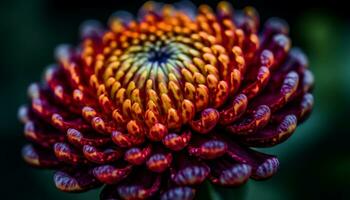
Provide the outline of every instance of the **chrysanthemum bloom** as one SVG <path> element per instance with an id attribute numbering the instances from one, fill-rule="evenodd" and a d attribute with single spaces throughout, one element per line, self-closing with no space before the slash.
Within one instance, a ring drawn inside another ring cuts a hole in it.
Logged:
<path id="1" fill-rule="evenodd" d="M 20 119 L 25 125 L 25 137 L 31 142 L 23 148 L 23 158 L 32 166 L 55 169 L 54 182 L 58 189 L 68 192 L 79 192 L 102 186 L 101 199 L 143 199 L 147 198 L 174 199 L 194 199 L 196 187 L 207 180 L 214 184 L 226 187 L 233 187 L 243 184 L 250 178 L 259 180 L 268 178 L 277 172 L 279 163 L 276 157 L 259 152 L 249 147 L 270 147 L 286 140 L 311 111 L 314 99 L 310 93 L 313 83 L 313 74 L 307 69 L 308 61 L 300 49 L 291 49 L 291 42 L 288 36 L 288 27 L 285 22 L 279 19 L 268 20 L 259 34 L 259 16 L 251 6 L 236 13 L 227 2 L 218 3 L 216 11 L 205 5 L 195 8 L 183 4 L 167 5 L 149 2 L 142 7 L 137 19 L 123 11 L 112 15 L 107 28 L 93 21 L 83 24 L 81 32 L 82 41 L 76 48 L 61 44 L 54 53 L 58 62 L 47 68 L 43 84 L 32 84 L 29 88 L 30 105 L 22 107 L 19 112 Z"/>

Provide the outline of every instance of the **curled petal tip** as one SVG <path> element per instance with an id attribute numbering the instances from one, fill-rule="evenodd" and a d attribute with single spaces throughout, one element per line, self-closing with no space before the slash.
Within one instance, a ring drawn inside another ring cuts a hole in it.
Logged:
<path id="1" fill-rule="evenodd" d="M 222 171 L 219 178 L 217 180 L 213 181 L 214 183 L 225 186 L 237 186 L 242 184 L 246 182 L 249 178 L 251 174 L 252 169 L 251 166 L 244 164 L 236 164 L 229 168 Z"/>
<path id="2" fill-rule="evenodd" d="M 279 162 L 277 158 L 273 157 L 269 159 L 268 159 L 257 168 L 252 176 L 252 178 L 259 180 L 264 179 L 266 179 L 270 177 L 276 173 L 279 167 Z"/>
<path id="3" fill-rule="evenodd" d="M 201 184 L 207 177 L 208 176 L 210 171 L 209 167 L 208 167 L 204 165 L 190 165 L 180 170 L 176 173 L 172 175 L 172 179 L 176 184 L 181 185 L 187 185 L 185 186 L 196 185 Z"/>
<path id="4" fill-rule="evenodd" d="M 92 188 L 97 187 L 100 185 L 93 176 L 88 173 L 80 173 L 82 172 L 74 173 L 70 174 L 62 171 L 59 171 L 55 172 L 54 177 L 53 177 L 56 188 L 57 188 L 62 191 L 67 192 L 81 192 Z"/>
<path id="5" fill-rule="evenodd" d="M 174 151 L 179 151 L 186 147 L 188 143 L 189 143 L 191 139 L 191 135 L 192 135 L 190 131 L 186 131 L 179 135 L 175 133 L 171 133 L 165 136 L 163 140 L 162 141 L 165 146 L 170 149 Z"/>
<path id="6" fill-rule="evenodd" d="M 76 180 L 67 174 L 63 172 L 59 171 L 55 173 L 54 177 L 54 181 L 55 185 L 59 190 L 67 192 L 72 192 L 81 191 L 82 189 L 79 185 L 77 181 L 78 180 Z"/>
<path id="7" fill-rule="evenodd" d="M 189 187 L 176 187 L 168 190 L 161 195 L 161 200 L 190 200 L 194 199 L 195 194 L 195 190 Z"/>
<path id="8" fill-rule="evenodd" d="M 220 113 L 215 109 L 209 108 L 204 110 L 201 113 L 200 119 L 193 121 L 190 124 L 192 128 L 193 129 L 198 132 L 204 134 L 210 132 L 216 125 L 219 120 Z"/>
<path id="9" fill-rule="evenodd" d="M 111 165 L 104 165 L 96 167 L 93 169 L 93 173 L 96 178 L 103 183 L 110 184 L 115 184 L 126 178 L 129 174 L 131 172 L 132 168 L 131 166 L 127 166 L 123 168 L 119 169 L 114 167 Z"/>
<path id="10" fill-rule="evenodd" d="M 189 154 L 197 156 L 203 159 L 214 159 L 220 157 L 226 153 L 227 149 L 227 145 L 224 141 L 218 140 L 210 140 L 206 142 L 205 142 L 198 147 L 190 147 L 189 150 Z"/>
<path id="11" fill-rule="evenodd" d="M 35 150 L 32 145 L 27 145 L 22 148 L 22 156 L 26 162 L 34 166 L 40 166 L 39 157 L 39 156 Z"/>
<path id="12" fill-rule="evenodd" d="M 160 154 L 155 154 L 151 156 L 150 157 L 147 161 L 146 164 L 149 170 L 160 173 L 164 171 L 170 166 L 172 161 L 172 157 L 171 154 L 167 154 L 167 155 L 159 153 Z"/>

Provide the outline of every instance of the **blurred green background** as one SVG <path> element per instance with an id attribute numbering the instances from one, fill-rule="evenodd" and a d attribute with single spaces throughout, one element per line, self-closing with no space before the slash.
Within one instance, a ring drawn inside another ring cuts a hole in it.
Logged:
<path id="1" fill-rule="evenodd" d="M 251 181 L 243 188 L 246 200 L 260 199 L 264 200 L 315 199 L 350 199 L 350 111 L 349 107 L 350 99 L 350 14 L 345 2 L 335 0 L 331 1 L 307 1 L 293 0 L 281 1 L 237 0 L 232 2 L 236 9 L 249 5 L 256 7 L 264 21 L 269 17 L 278 16 L 286 19 L 290 25 L 293 44 L 304 49 L 309 57 L 310 66 L 315 75 L 316 81 L 315 97 L 316 103 L 313 114 L 307 122 L 299 127 L 293 136 L 283 144 L 265 151 L 279 156 L 281 166 L 277 175 L 268 181 L 261 182 Z M 29 83 L 40 80 L 43 69 L 49 64 L 53 62 L 53 50 L 59 43 L 71 43 L 76 44 L 78 40 L 78 25 L 84 20 L 92 18 L 106 22 L 112 12 L 121 9 L 129 10 L 134 13 L 145 1 L 137 0 L 118 1 L 114 0 L 101 0 L 97 1 L 87 0 L 53 0 L 49 1 L 39 0 L 13 0 L 0 2 L 0 77 L 1 96 L 0 125 L 0 161 L 0 199 L 69 200 L 87 200 L 98 199 L 98 190 L 82 194 L 67 194 L 57 191 L 52 182 L 51 172 L 33 169 L 25 165 L 20 156 L 21 147 L 25 142 L 22 135 L 22 125 L 16 120 L 18 106 L 26 102 L 26 89 Z M 195 4 L 206 3 L 215 6 L 217 1 L 196 1 Z"/>

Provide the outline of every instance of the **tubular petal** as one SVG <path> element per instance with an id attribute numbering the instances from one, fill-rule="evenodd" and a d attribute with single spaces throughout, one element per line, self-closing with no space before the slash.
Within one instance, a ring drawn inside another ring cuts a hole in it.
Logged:
<path id="1" fill-rule="evenodd" d="M 176 187 L 168 190 L 161 195 L 161 200 L 190 200 L 194 199 L 195 195 L 195 190 L 189 187 Z"/>
<path id="2" fill-rule="evenodd" d="M 93 174 L 97 179 L 103 183 L 110 184 L 114 184 L 119 182 L 124 179 L 128 176 L 132 169 L 132 167 L 131 166 L 127 166 L 123 168 L 119 169 L 111 165 L 100 165 L 102 166 L 95 167 L 93 170 Z"/>
<path id="3" fill-rule="evenodd" d="M 22 156 L 25 161 L 29 164 L 35 167 L 53 168 L 59 166 L 60 164 L 56 157 L 54 156 L 53 151 L 51 154 L 50 152 L 40 148 L 34 146 L 30 144 L 26 144 L 22 149 Z"/>
<path id="4" fill-rule="evenodd" d="M 297 124 L 297 119 L 295 115 L 288 115 L 283 118 L 283 119 L 278 125 L 274 126 L 268 127 L 254 134 L 240 139 L 243 143 L 249 145 L 249 146 L 260 147 L 273 146 L 282 142 L 288 138 L 293 133 L 296 128 Z"/>
<path id="5" fill-rule="evenodd" d="M 100 150 L 95 147 L 91 145 L 84 145 L 83 148 L 83 153 L 84 155 L 89 161 L 100 164 L 103 164 L 116 161 L 121 157 L 123 152 L 121 150 L 113 149 L 109 148 L 104 150 Z"/>
<path id="6" fill-rule="evenodd" d="M 219 120 L 219 114 L 217 110 L 213 109 L 207 109 L 203 111 L 202 112 L 200 118 L 200 119 L 193 121 L 190 124 L 192 128 L 193 129 L 198 132 L 203 134 L 207 133 L 213 129 L 216 125 Z"/>
<path id="7" fill-rule="evenodd" d="M 239 122 L 232 125 L 227 126 L 227 130 L 231 133 L 235 135 L 247 135 L 252 133 L 264 127 L 269 122 L 271 114 L 270 108 L 265 105 L 261 105 L 255 109 L 251 112 L 251 116 L 247 116 L 246 118 L 241 118 L 243 119 Z"/>
<path id="8" fill-rule="evenodd" d="M 62 171 L 57 171 L 54 175 L 54 179 L 55 185 L 59 190 L 67 192 L 79 192 L 93 188 L 99 186 L 100 184 L 93 176 L 88 173 L 84 173 L 84 171 L 79 172 L 70 174 Z"/>
<path id="9" fill-rule="evenodd" d="M 220 111 L 220 119 L 219 123 L 224 125 L 232 123 L 238 119 L 243 115 L 246 110 L 248 104 L 248 100 L 247 96 L 243 94 L 240 94 L 236 96 L 232 103 L 232 105 Z"/>
<path id="10" fill-rule="evenodd" d="M 210 162 L 209 164 L 212 172 L 211 171 L 211 176 L 210 178 L 212 183 L 224 186 L 237 186 L 243 184 L 248 180 L 251 175 L 252 171 L 252 167 L 250 165 L 233 162 L 231 160 L 227 158 L 220 158 L 218 159 Z"/>
<path id="11" fill-rule="evenodd" d="M 208 139 L 210 140 L 202 140 L 204 141 L 200 142 L 199 141 L 200 145 L 190 145 L 188 148 L 188 150 L 189 154 L 195 156 L 199 157 L 203 159 L 214 159 L 221 156 L 226 153 L 227 148 L 227 144 L 224 141 L 220 140 L 212 139 Z"/>

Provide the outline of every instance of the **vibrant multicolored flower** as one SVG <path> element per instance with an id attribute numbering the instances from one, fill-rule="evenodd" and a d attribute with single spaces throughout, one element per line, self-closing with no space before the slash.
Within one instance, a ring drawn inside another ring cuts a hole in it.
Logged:
<path id="1" fill-rule="evenodd" d="M 48 67 L 42 84 L 32 84 L 28 90 L 31 104 L 20 108 L 18 117 L 25 125 L 25 137 L 31 142 L 23 148 L 23 158 L 32 166 L 55 169 L 54 182 L 58 189 L 68 192 L 84 191 L 104 185 L 100 199 L 143 199 L 147 198 L 176 199 L 193 199 L 197 186 L 208 180 L 213 184 L 229 187 L 241 185 L 249 179 L 267 179 L 277 172 L 279 162 L 275 156 L 262 153 L 249 147 L 269 147 L 285 141 L 309 114 L 313 105 L 312 87 L 313 75 L 308 69 L 308 60 L 299 48 L 291 48 L 287 25 L 283 20 L 274 18 L 267 21 L 259 35 L 259 16 L 252 7 L 235 12 L 227 1 L 219 3 L 216 11 L 205 5 L 195 8 L 187 3 L 171 5 L 149 2 L 141 8 L 137 19 L 125 11 L 120 11 L 111 16 L 108 28 L 93 20 L 83 24 L 81 30 L 82 42 L 76 47 L 61 44 L 55 52 L 57 63 Z"/>

